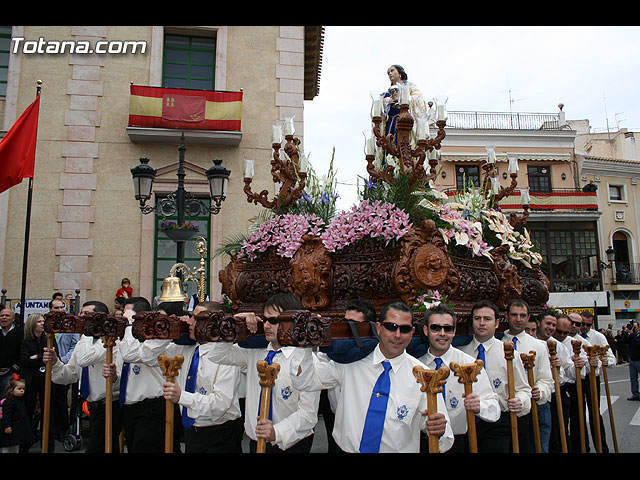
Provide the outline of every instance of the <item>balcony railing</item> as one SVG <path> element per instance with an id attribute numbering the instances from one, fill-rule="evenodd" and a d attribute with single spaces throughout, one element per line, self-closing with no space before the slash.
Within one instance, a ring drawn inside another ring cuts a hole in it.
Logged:
<path id="1" fill-rule="evenodd" d="M 529 113 L 512 113 L 482 112 L 448 111 L 447 126 L 448 129 L 486 129 L 509 130 L 560 130 L 559 114 Z"/>
<path id="2" fill-rule="evenodd" d="M 598 209 L 597 192 L 585 192 L 579 189 L 554 189 L 547 193 L 530 192 L 530 211 L 577 210 L 585 211 Z M 516 191 L 510 195 L 503 198 L 499 203 L 500 208 L 504 210 L 521 210 L 522 206 L 520 198 L 520 193 L 516 188 Z M 450 197 L 460 193 L 458 190 L 447 190 L 445 193 Z"/>

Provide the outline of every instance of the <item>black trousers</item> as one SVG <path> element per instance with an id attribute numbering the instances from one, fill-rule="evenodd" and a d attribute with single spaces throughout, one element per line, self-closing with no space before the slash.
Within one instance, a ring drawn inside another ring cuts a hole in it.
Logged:
<path id="1" fill-rule="evenodd" d="M 585 426 L 584 442 L 588 447 L 587 428 L 584 413 L 585 406 L 583 398 L 579 398 L 577 388 L 575 383 L 566 384 L 570 404 L 569 411 L 569 425 L 570 453 L 581 453 L 580 424 L 580 419 L 579 404 L 582 403 L 583 409 L 582 421 Z"/>
<path id="2" fill-rule="evenodd" d="M 511 429 L 510 416 L 509 412 L 503 412 L 496 422 L 487 422 L 480 419 L 476 425 L 476 429 L 478 448 L 478 453 L 509 453 L 511 450 Z"/>
<path id="3" fill-rule="evenodd" d="M 160 397 L 146 400 L 132 404 L 125 404 L 123 410 L 123 423 L 125 431 L 125 442 L 128 453 L 165 453 L 165 434 L 166 400 Z M 174 428 L 173 453 L 180 453 L 180 438 L 182 434 L 181 416 L 178 406 L 174 404 Z"/>
<path id="4" fill-rule="evenodd" d="M 105 453 L 105 430 L 106 410 L 104 400 L 97 402 L 89 402 L 89 427 L 90 431 L 85 453 Z M 116 453 L 120 453 L 119 442 L 119 436 L 123 426 L 123 410 L 118 401 L 116 400 L 112 402 L 112 435 L 111 452 Z"/>
<path id="5" fill-rule="evenodd" d="M 592 405 L 591 394 L 591 386 L 588 374 L 582 381 L 583 389 L 583 393 L 585 397 L 585 401 L 589 412 L 589 422 L 594 451 L 595 451 L 596 439 L 595 421 L 598 420 L 600 425 L 600 432 L 602 447 L 602 453 L 610 453 L 606 441 L 606 434 L 604 426 L 603 418 L 600 412 L 599 406 Z M 600 377 L 596 375 L 596 386 L 598 403 L 600 403 Z M 587 441 L 587 451 L 590 451 L 590 449 Z"/>
<path id="6" fill-rule="evenodd" d="M 242 453 L 242 439 L 244 428 L 242 417 L 225 423 L 224 424 L 205 427 L 198 427 L 194 426 L 184 431 L 185 445 L 185 453 Z"/>
<path id="7" fill-rule="evenodd" d="M 266 448 L 265 453 L 310 453 L 313 442 L 314 433 L 302 439 L 292 446 L 285 450 L 280 449 L 277 445 L 274 445 L 268 442 L 266 444 Z M 250 453 L 256 453 L 257 449 L 257 442 L 254 440 L 250 440 L 249 445 Z"/>

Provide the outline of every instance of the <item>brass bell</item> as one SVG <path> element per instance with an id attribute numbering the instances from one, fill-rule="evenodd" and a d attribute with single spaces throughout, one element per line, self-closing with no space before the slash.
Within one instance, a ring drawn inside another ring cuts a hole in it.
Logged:
<path id="1" fill-rule="evenodd" d="M 161 294 L 158 298 L 158 302 L 185 302 L 189 299 L 184 292 L 181 279 L 175 276 L 171 276 L 164 278 L 163 283 L 161 289 Z"/>

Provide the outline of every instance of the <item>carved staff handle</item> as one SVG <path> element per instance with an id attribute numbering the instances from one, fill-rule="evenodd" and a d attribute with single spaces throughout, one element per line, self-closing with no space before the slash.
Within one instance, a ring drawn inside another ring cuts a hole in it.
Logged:
<path id="1" fill-rule="evenodd" d="M 552 364 L 552 373 L 555 387 L 556 405 L 560 435 L 562 453 L 568 453 L 568 448 L 567 443 L 562 400 L 561 388 L 559 379 L 559 375 L 557 367 L 553 366 L 553 362 L 556 357 L 557 350 L 555 342 L 552 340 L 547 340 L 547 347 L 549 352 L 550 360 Z"/>
<path id="2" fill-rule="evenodd" d="M 275 384 L 281 366 L 277 363 L 273 363 L 270 365 L 264 360 L 259 360 L 257 363 L 257 369 L 259 374 L 262 391 L 259 409 L 259 420 L 269 419 L 269 413 L 271 402 L 271 391 Z M 258 438 L 257 443 L 257 453 L 266 453 L 266 439 L 262 438 Z"/>
<path id="3" fill-rule="evenodd" d="M 590 413 L 593 419 L 593 423 L 595 432 L 595 444 L 597 453 L 602 453 L 602 445 L 601 430 L 599 408 L 599 401 L 597 389 L 596 369 L 593 367 L 590 368 L 589 376 L 591 403 L 592 407 Z M 598 357 L 599 345 L 583 345 L 583 348 L 589 358 Z"/>
<path id="4" fill-rule="evenodd" d="M 503 341 L 505 358 L 507 366 L 508 386 L 508 392 L 509 398 L 515 398 L 514 372 L 513 370 L 514 348 L 512 343 Z M 519 453 L 518 426 L 516 413 L 510 411 L 512 446 L 513 453 Z"/>
<path id="5" fill-rule="evenodd" d="M 113 422 L 112 420 L 113 416 L 112 412 L 113 400 L 113 382 L 111 376 L 105 379 L 106 383 L 105 408 L 105 453 L 112 453 L 112 444 Z M 116 341 L 116 337 L 105 337 L 102 337 L 103 344 L 106 349 L 106 364 L 109 365 L 113 362 L 113 348 Z"/>
<path id="6" fill-rule="evenodd" d="M 177 355 L 173 359 L 163 354 L 159 354 L 158 359 L 162 372 L 168 382 L 175 383 L 175 378 L 178 374 L 184 360 L 183 355 Z M 173 441 L 174 409 L 174 405 L 170 400 L 166 400 L 165 429 L 165 453 L 173 453 Z"/>
<path id="7" fill-rule="evenodd" d="M 43 407 L 44 411 L 43 415 L 42 430 L 41 449 L 42 453 L 48 453 L 50 422 L 51 398 L 51 394 L 52 362 L 50 359 L 45 366 L 45 387 Z M 54 343 L 55 333 L 46 333 L 47 341 L 47 348 L 50 350 L 54 348 Z"/>
<path id="8" fill-rule="evenodd" d="M 541 443 L 537 403 L 532 397 L 531 401 L 532 407 L 531 405 L 532 420 L 534 431 L 534 441 L 536 453 L 541 453 Z M 527 373 L 529 385 L 533 388 L 535 387 L 534 369 L 536 352 L 530 350 L 529 354 L 523 353 L 520 355 Z"/>
<path id="9" fill-rule="evenodd" d="M 413 368 L 414 375 L 421 386 L 420 390 L 427 393 L 427 416 L 437 413 L 437 395 L 443 391 L 442 387 L 445 383 L 450 373 L 450 369 L 444 365 L 437 370 L 430 370 L 417 366 Z M 429 435 L 429 453 L 439 453 L 439 437 L 434 435 Z"/>
<path id="10" fill-rule="evenodd" d="M 583 394 L 582 385 L 581 368 L 576 367 L 576 385 L 578 400 L 578 407 L 580 419 L 579 425 L 580 427 L 580 434 L 581 452 L 586 454 L 585 424 L 584 411 Z M 574 357 L 578 357 L 582 348 L 582 342 L 579 340 L 571 340 L 572 348 L 574 353 Z"/>
<path id="11" fill-rule="evenodd" d="M 476 360 L 474 363 L 461 365 L 455 362 L 451 362 L 449 366 L 450 368 L 458 378 L 458 382 L 464 384 L 465 397 L 473 393 L 473 383 L 477 381 L 477 376 L 482 370 L 484 363 L 482 360 Z M 466 410 L 469 447 L 470 453 L 478 453 L 475 417 L 475 413 L 471 410 Z"/>
<path id="12" fill-rule="evenodd" d="M 609 385 L 607 368 L 603 366 L 603 373 L 608 405 L 609 416 L 613 439 L 615 452 L 619 453 L 616 431 L 611 400 L 610 389 Z M 606 355 L 609 345 L 605 346 L 600 346 L 599 350 L 599 354 L 601 359 Z"/>

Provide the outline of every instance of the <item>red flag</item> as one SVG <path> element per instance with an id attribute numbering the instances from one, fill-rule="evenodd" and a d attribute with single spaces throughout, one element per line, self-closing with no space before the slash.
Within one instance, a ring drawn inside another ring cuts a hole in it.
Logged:
<path id="1" fill-rule="evenodd" d="M 22 114 L 0 142 L 0 193 L 20 183 L 23 178 L 32 178 L 34 173 L 36 142 L 40 100 L 40 94 L 36 99 Z"/>

